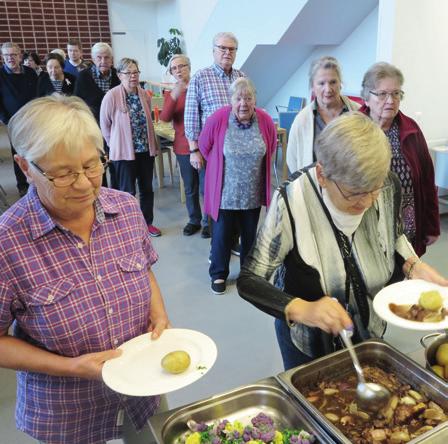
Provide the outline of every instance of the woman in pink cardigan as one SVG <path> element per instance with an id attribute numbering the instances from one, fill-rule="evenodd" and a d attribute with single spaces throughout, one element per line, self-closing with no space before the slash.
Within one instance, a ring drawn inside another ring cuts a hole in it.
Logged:
<path id="1" fill-rule="evenodd" d="M 100 113 L 100 124 L 103 136 L 110 148 L 109 157 L 115 167 L 119 190 L 128 192 L 135 196 L 136 192 L 136 181 L 139 189 L 140 205 L 148 227 L 149 234 L 153 237 L 161 236 L 160 230 L 153 225 L 153 211 L 154 195 L 152 186 L 154 162 L 158 149 L 151 117 L 151 106 L 150 99 L 145 92 L 139 85 L 139 69 L 137 60 L 126 58 L 122 58 L 117 67 L 117 71 L 121 84 L 109 90 L 102 101 Z"/>
<path id="2" fill-rule="evenodd" d="M 204 211 L 213 218 L 213 228 L 210 273 L 212 291 L 216 294 L 223 294 L 226 289 L 226 282 L 229 272 L 229 264 L 235 224 L 241 229 L 241 248 L 240 263 L 242 264 L 254 241 L 261 207 L 263 205 L 269 205 L 271 195 L 270 190 L 271 186 L 270 179 L 271 157 L 276 148 L 277 138 L 275 127 L 271 117 L 265 112 L 255 107 L 256 95 L 253 83 L 248 78 L 239 78 L 230 86 L 231 105 L 221 108 L 208 118 L 199 138 L 199 148 L 207 163 L 205 183 Z"/>

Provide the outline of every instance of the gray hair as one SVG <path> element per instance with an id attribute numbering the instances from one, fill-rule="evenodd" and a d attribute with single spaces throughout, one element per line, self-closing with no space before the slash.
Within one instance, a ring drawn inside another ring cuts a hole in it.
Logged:
<path id="1" fill-rule="evenodd" d="M 116 68 L 117 72 L 123 72 L 129 65 L 133 64 L 139 69 L 138 61 L 134 59 L 130 58 L 122 58 L 118 63 L 117 67 Z"/>
<path id="2" fill-rule="evenodd" d="M 218 40 L 222 38 L 225 38 L 233 40 L 235 43 L 235 45 L 238 49 L 238 41 L 236 37 L 233 33 L 229 32 L 220 32 L 216 34 L 213 39 L 213 46 L 215 46 L 216 45 Z"/>
<path id="3" fill-rule="evenodd" d="M 64 50 L 60 48 L 55 48 L 57 49 L 54 49 L 49 53 L 58 54 L 63 58 L 61 59 L 65 60 L 66 58 L 66 54 Z"/>
<path id="4" fill-rule="evenodd" d="M 342 183 L 350 188 L 365 191 L 371 190 L 383 183 L 389 171 L 391 158 L 391 151 L 388 138 L 377 124 L 361 113 L 357 112 L 345 113 L 332 121 L 327 125 L 318 138 L 315 150 L 317 161 L 322 165 L 324 176 L 331 180 Z"/>
<path id="5" fill-rule="evenodd" d="M 189 57 L 184 54 L 174 54 L 170 59 L 167 66 L 167 71 L 170 72 L 171 70 L 171 64 L 174 60 L 179 58 L 183 60 L 188 66 L 191 70 L 191 63 Z"/>
<path id="6" fill-rule="evenodd" d="M 52 95 L 30 101 L 17 112 L 10 120 L 8 126 L 8 131 L 11 142 L 18 154 L 29 161 L 36 161 L 53 151 L 57 147 L 61 147 L 71 153 L 80 153 L 87 141 L 92 142 L 99 152 L 103 152 L 103 140 L 101 132 L 95 119 L 89 108 L 82 99 L 74 96 L 68 96 L 57 94 Z"/>
<path id="7" fill-rule="evenodd" d="M 111 57 L 113 54 L 112 49 L 110 45 L 104 42 L 97 42 L 92 46 L 91 53 L 92 58 L 93 58 L 100 52 L 107 51 Z"/>
<path id="8" fill-rule="evenodd" d="M 21 51 L 21 49 L 19 45 L 13 42 L 6 42 L 1 45 L 1 49 L 2 53 L 4 49 L 16 48 L 20 53 Z"/>
<path id="9" fill-rule="evenodd" d="M 253 83 L 249 78 L 245 77 L 239 77 L 230 85 L 229 92 L 231 96 L 231 102 L 233 102 L 234 98 L 240 93 L 244 91 L 248 93 L 256 100 L 256 89 Z"/>
<path id="10" fill-rule="evenodd" d="M 337 59 L 331 56 L 323 56 L 318 59 L 312 61 L 309 70 L 309 88 L 312 89 L 313 84 L 316 74 L 319 69 L 331 69 L 335 71 L 338 77 L 340 82 L 342 82 L 342 71 L 339 63 Z"/>
<path id="11" fill-rule="evenodd" d="M 401 88 L 404 82 L 404 77 L 402 73 L 398 68 L 391 64 L 386 62 L 377 62 L 370 67 L 364 75 L 362 82 L 362 86 L 361 95 L 364 100 L 368 100 L 369 96 L 369 91 L 376 89 L 378 82 L 386 78 L 392 78 L 396 79 L 399 83 Z"/>

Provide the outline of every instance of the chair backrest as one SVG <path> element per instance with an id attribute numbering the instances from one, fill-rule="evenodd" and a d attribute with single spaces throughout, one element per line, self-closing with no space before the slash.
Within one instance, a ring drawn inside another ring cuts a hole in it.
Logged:
<path id="1" fill-rule="evenodd" d="M 360 104 L 360 105 L 364 105 L 365 101 L 364 100 L 362 97 L 351 95 L 346 96 L 351 100 Z"/>
<path id="2" fill-rule="evenodd" d="M 278 114 L 279 118 L 278 125 L 279 123 L 279 127 L 284 128 L 287 132 L 288 136 L 293 122 L 295 118 L 298 113 L 297 111 L 280 111 Z"/>
<path id="3" fill-rule="evenodd" d="M 290 96 L 288 105 L 287 110 L 288 111 L 300 111 L 303 109 L 305 102 L 305 98 L 302 97 Z"/>

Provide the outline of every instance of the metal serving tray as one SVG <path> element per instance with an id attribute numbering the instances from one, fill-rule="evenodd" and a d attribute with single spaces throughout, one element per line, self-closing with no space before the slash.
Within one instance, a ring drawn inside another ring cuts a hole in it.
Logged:
<path id="1" fill-rule="evenodd" d="M 314 433 L 319 443 L 335 443 L 324 430 L 287 391 L 283 388 L 275 378 L 271 377 L 246 386 L 240 387 L 225 393 L 159 414 L 150 418 L 150 425 L 158 444 L 174 444 L 188 429 L 186 424 L 188 420 L 192 419 L 197 422 L 203 421 L 208 423 L 217 420 L 227 419 L 231 421 L 238 420 L 245 424 L 249 424 L 250 419 L 262 411 L 271 416 L 278 428 L 301 428 Z"/>
<path id="2" fill-rule="evenodd" d="M 381 340 L 369 340 L 355 346 L 361 365 L 375 365 L 386 371 L 393 371 L 401 381 L 409 384 L 416 390 L 448 410 L 448 385 L 434 375 L 394 348 Z M 354 372 L 353 364 L 347 350 L 341 350 L 306 364 L 279 374 L 277 378 L 319 422 L 339 443 L 350 444 L 350 440 L 336 427 L 311 403 L 302 394 L 300 390 L 323 379 L 334 378 L 339 379 L 344 376 Z M 448 422 L 444 422 L 432 430 L 410 441 L 410 443 L 448 444 Z"/>

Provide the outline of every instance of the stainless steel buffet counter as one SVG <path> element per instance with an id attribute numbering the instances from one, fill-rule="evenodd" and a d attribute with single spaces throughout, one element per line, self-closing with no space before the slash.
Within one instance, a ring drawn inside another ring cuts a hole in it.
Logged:
<path id="1" fill-rule="evenodd" d="M 262 412 L 272 417 L 278 428 L 302 428 L 315 435 L 318 443 L 333 443 L 346 444 L 351 442 L 301 394 L 301 387 L 315 383 L 318 378 L 344 375 L 354 371 L 347 350 L 342 350 L 335 353 L 283 373 L 203 400 L 156 415 L 150 419 L 151 428 L 159 444 L 175 444 L 184 433 L 188 431 L 187 421 L 192 419 L 197 422 L 211 422 L 226 419 L 231 421 L 238 420 L 247 425 L 251 418 Z M 374 365 L 397 374 L 400 380 L 410 384 L 415 389 L 448 410 L 448 384 L 383 341 L 377 340 L 370 340 L 356 346 L 361 363 Z M 448 421 L 408 442 L 414 444 L 419 443 L 444 444 L 448 443 Z"/>

